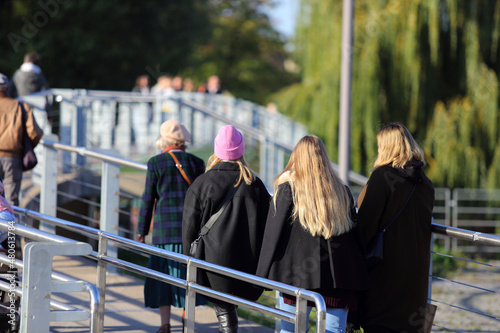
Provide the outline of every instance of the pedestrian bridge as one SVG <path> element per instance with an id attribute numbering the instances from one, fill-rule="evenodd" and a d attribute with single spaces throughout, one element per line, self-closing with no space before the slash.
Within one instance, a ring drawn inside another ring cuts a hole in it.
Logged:
<path id="1" fill-rule="evenodd" d="M 136 217 L 134 210 L 143 188 L 147 158 L 155 153 L 152 145 L 163 120 L 177 119 L 185 123 L 193 134 L 192 149 L 202 154 L 212 144 L 217 128 L 228 123 L 235 124 L 244 134 L 248 147 L 249 160 L 270 189 L 274 178 L 282 169 L 289 153 L 298 139 L 306 133 L 306 129 L 279 114 L 272 114 L 261 107 L 225 96 L 179 95 L 175 100 L 162 100 L 155 96 L 145 97 L 128 93 L 100 92 L 56 89 L 26 98 L 37 107 L 36 118 L 47 134 L 56 130 L 61 136 L 46 135 L 37 149 L 39 164 L 31 173 L 25 175 L 21 207 L 15 207 L 19 219 L 13 227 L 0 222 L 0 228 L 13 231 L 22 241 L 15 245 L 19 253 L 26 243 L 40 242 L 40 246 L 29 245 L 23 261 L 13 261 L 7 256 L 0 256 L 2 263 L 16 266 L 26 274 L 44 273 L 44 276 L 23 277 L 23 281 L 47 281 L 47 271 L 52 271 L 52 281 L 70 281 L 73 286 L 45 282 L 43 290 L 37 283 L 17 286 L 15 292 L 22 301 L 21 314 L 24 332 L 47 332 L 49 327 L 52 332 L 152 332 L 160 325 L 158 312 L 142 308 L 142 277 L 149 276 L 185 288 L 187 292 L 187 332 L 217 331 L 212 309 L 194 309 L 193 299 L 196 292 L 236 303 L 246 311 L 239 314 L 259 322 L 265 326 L 243 321 L 241 332 L 272 332 L 276 318 L 297 322 L 297 332 L 304 332 L 308 321 L 304 313 L 305 301 L 310 300 L 316 303 L 317 311 L 313 320 L 319 333 L 324 329 L 324 300 L 314 293 L 235 271 L 135 242 L 134 235 Z M 430 276 L 431 292 L 428 299 L 439 306 L 433 331 L 480 332 L 496 332 L 499 325 L 499 304 L 500 268 L 497 261 L 491 261 L 493 251 L 486 251 L 475 259 L 466 259 L 466 266 L 454 276 Z M 299 295 L 299 305 L 297 314 L 287 313 L 273 308 L 275 295 L 272 291 L 255 303 L 219 293 L 196 284 L 196 269 L 208 269 L 264 286 L 269 289 Z M 447 226 L 449 203 L 438 195 L 437 200 L 446 202 L 436 204 L 434 232 L 436 243 L 455 244 L 460 241 L 476 248 L 500 249 L 500 240 L 498 236 Z M 146 269 L 144 257 L 151 254 L 159 255 L 185 263 L 189 269 L 186 281 Z M 36 257 L 37 252 L 51 254 L 43 256 L 46 270 L 29 268 L 31 256 Z M 52 115 L 49 123 L 43 109 L 46 96 L 55 100 L 54 109 L 60 119 Z M 471 271 L 481 271 L 482 281 L 462 279 Z M 367 178 L 350 172 L 351 183 L 363 185 Z M 134 111 L 146 118 L 152 113 L 152 121 L 132 122 Z M 38 296 L 39 304 L 49 299 L 50 306 L 34 308 L 28 307 Z M 179 313 L 173 312 L 174 331 L 181 331 Z M 437 250 L 432 256 L 461 260 L 449 254 L 440 255 Z M 37 295 L 30 287 L 46 292 Z M 2 284 L 0 288 L 8 291 L 11 286 Z M 470 301 L 476 298 L 480 299 L 479 305 Z M 77 291 L 85 300 L 75 296 Z M 460 294 L 467 295 L 465 302 Z"/>

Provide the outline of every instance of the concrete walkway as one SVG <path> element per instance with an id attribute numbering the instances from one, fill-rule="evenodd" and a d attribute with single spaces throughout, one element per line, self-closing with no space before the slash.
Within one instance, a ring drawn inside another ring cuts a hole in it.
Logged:
<path id="1" fill-rule="evenodd" d="M 159 313 L 157 309 L 144 308 L 143 281 L 127 275 L 108 275 L 105 305 L 104 332 L 116 332 L 139 333 L 149 332 L 155 333 L 160 325 Z M 95 284 L 96 280 L 96 262 L 91 259 L 59 256 L 54 258 L 53 270 L 72 277 Z M 218 332 L 218 323 L 213 309 L 207 306 L 196 307 L 195 324 L 195 332 Z M 89 320 L 78 322 L 52 322 L 50 333 L 84 333 L 89 332 Z M 75 307 L 89 309 L 89 297 L 87 293 L 72 293 L 70 294 L 54 294 L 53 298 L 59 301 Z M 260 326 L 249 321 L 241 319 L 239 333 L 247 333 L 256 332 L 271 333 L 275 330 Z M 182 332 L 182 309 L 172 308 L 171 323 L 173 332 Z"/>

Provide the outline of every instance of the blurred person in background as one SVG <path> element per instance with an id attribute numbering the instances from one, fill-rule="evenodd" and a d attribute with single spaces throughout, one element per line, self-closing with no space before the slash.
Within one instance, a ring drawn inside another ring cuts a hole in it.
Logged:
<path id="1" fill-rule="evenodd" d="M 0 73 L 0 177 L 3 181 L 5 192 L 5 197 L 11 205 L 19 206 L 19 196 L 23 173 L 22 169 L 23 143 L 24 128 L 26 128 L 27 134 L 32 143 L 34 149 L 43 135 L 43 131 L 38 125 L 33 115 L 33 110 L 28 104 L 16 100 L 9 97 L 9 80 L 5 75 Z"/>

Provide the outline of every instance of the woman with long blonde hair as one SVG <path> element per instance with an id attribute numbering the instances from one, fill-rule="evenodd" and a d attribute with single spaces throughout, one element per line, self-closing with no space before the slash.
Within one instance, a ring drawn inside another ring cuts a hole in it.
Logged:
<path id="1" fill-rule="evenodd" d="M 434 190 L 432 184 L 423 171 L 424 153 L 406 127 L 399 123 L 391 123 L 382 127 L 377 134 L 378 154 L 368 182 L 358 198 L 359 214 L 359 231 L 365 249 L 379 231 L 384 231 L 383 260 L 375 266 L 368 268 L 372 287 L 365 295 L 360 305 L 361 321 L 365 333 L 423 332 L 423 325 L 427 306 L 432 212 L 434 204 Z"/>
<path id="2" fill-rule="evenodd" d="M 208 159 L 206 172 L 195 180 L 186 195 L 183 218 L 183 234 L 184 254 L 190 254 L 190 244 L 199 237 L 201 231 L 221 208 L 227 201 L 227 205 L 203 238 L 199 246 L 200 250 L 195 253 L 195 257 L 216 264 L 252 274 L 256 271 L 270 199 L 270 195 L 261 180 L 252 172 L 243 156 L 245 149 L 243 135 L 234 127 L 229 125 L 221 128 L 214 141 L 214 154 Z M 216 290 L 256 301 L 262 291 L 247 283 L 208 272 L 202 272 L 199 276 L 199 282 Z M 236 305 L 211 298 L 219 323 L 219 332 L 229 333 L 238 332 L 238 323 Z"/>
<path id="3" fill-rule="evenodd" d="M 274 182 L 275 194 L 268 215 L 257 275 L 299 287 L 319 292 L 325 299 L 327 305 L 326 332 L 345 332 L 348 311 L 357 309 L 357 292 L 368 288 L 367 275 L 360 249 L 354 231 L 355 206 L 350 190 L 342 182 L 334 171 L 323 143 L 318 137 L 310 135 L 302 138 L 295 147 L 284 170 Z M 284 294 L 280 299 L 280 309 L 295 313 L 295 296 Z M 282 321 L 282 332 L 294 332 L 294 325 L 286 321 Z"/>

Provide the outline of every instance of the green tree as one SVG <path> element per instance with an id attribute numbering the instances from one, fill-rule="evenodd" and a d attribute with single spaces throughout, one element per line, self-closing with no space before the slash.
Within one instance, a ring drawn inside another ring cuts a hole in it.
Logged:
<path id="1" fill-rule="evenodd" d="M 376 155 L 376 131 L 384 122 L 399 121 L 406 125 L 424 148 L 429 165 L 429 174 L 436 184 L 445 186 L 496 187 L 500 185 L 500 151 L 497 78 L 499 70 L 500 1 L 430 0 L 415 1 L 405 0 L 355 1 L 352 102 L 352 166 L 355 171 L 365 173 L 369 170 Z M 301 68 L 301 83 L 289 86 L 274 96 L 281 110 L 306 123 L 310 130 L 323 138 L 333 159 L 337 158 L 340 78 L 342 2 L 325 0 L 301 1 L 301 14 L 297 32 L 295 57 Z"/>
<path id="2" fill-rule="evenodd" d="M 269 95 L 294 81 L 295 77 L 284 69 L 283 62 L 289 56 L 284 50 L 285 41 L 271 25 L 268 17 L 264 12 L 265 6 L 273 6 L 269 0 L 220 0 L 211 2 L 211 23 L 214 28 L 210 39 L 198 49 L 193 58 L 192 66 L 183 71 L 186 76 L 193 76 L 200 80 L 206 79 L 208 76 L 216 74 L 220 77 L 223 87 L 232 94 L 238 97 L 260 103 L 265 103 Z"/>
<path id="3" fill-rule="evenodd" d="M 8 0 L 1 2 L 1 26 L 0 35 L 4 61 L 0 65 L 0 69 L 10 75 L 20 65 L 26 52 L 36 52 L 42 55 L 42 67 L 52 87 L 121 90 L 130 90 L 134 84 L 136 75 L 149 73 L 153 77 L 162 72 L 176 72 L 188 65 L 186 55 L 194 52 L 196 46 L 205 41 L 211 33 L 206 2 L 201 0 L 165 1 L 151 1 L 139 2 L 131 0 L 85 1 L 50 0 Z"/>

